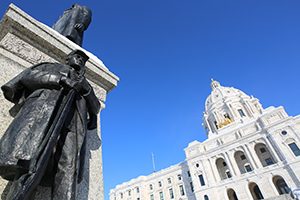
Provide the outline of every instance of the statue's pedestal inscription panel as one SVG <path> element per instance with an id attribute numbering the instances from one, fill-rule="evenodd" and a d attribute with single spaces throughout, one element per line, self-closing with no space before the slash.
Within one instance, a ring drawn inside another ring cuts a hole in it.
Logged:
<path id="1" fill-rule="evenodd" d="M 0 85 L 5 84 L 23 70 L 35 64 L 43 62 L 63 62 L 66 55 L 75 49 L 79 49 L 85 52 L 90 58 L 86 64 L 87 70 L 86 76 L 93 87 L 97 97 L 100 101 L 102 110 L 105 106 L 105 101 L 107 93 L 117 85 L 118 77 L 111 73 L 98 58 L 67 39 L 50 28 L 34 19 L 15 6 L 10 5 L 0 24 Z M 82 200 L 88 199 L 93 200 L 104 200 L 103 191 L 102 162 L 100 122 L 100 116 L 98 122 L 98 129 L 91 131 L 87 134 L 87 153 L 85 161 L 85 167 L 83 180 L 78 187 L 77 195 L 77 199 Z M 0 137 L 1 137 L 13 119 L 9 114 L 9 110 L 14 105 L 5 99 L 1 90 L 0 95 Z M 49 188 L 39 187 L 35 195 L 35 199 L 50 199 L 50 192 Z M 1 198 L 4 200 L 10 183 L 0 178 L 0 190 Z"/>

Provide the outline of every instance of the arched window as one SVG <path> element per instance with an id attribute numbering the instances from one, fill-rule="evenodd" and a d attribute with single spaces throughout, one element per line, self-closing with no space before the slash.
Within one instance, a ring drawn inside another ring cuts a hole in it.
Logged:
<path id="1" fill-rule="evenodd" d="M 209 200 L 209 197 L 206 195 L 204 195 L 204 200 Z"/>
<path id="2" fill-rule="evenodd" d="M 249 183 L 249 189 L 254 200 L 257 200 L 264 199 L 264 198 L 257 184 L 252 182 L 253 183 Z"/>
<path id="3" fill-rule="evenodd" d="M 218 170 L 221 180 L 223 180 L 231 177 L 231 174 L 227 164 L 224 160 L 223 158 L 218 158 L 216 161 L 216 166 Z"/>
<path id="4" fill-rule="evenodd" d="M 283 178 L 280 176 L 274 176 L 273 178 L 273 182 L 277 190 L 280 195 L 283 194 L 288 194 L 290 191 L 290 189 Z"/>
<path id="5" fill-rule="evenodd" d="M 261 143 L 255 145 L 255 151 L 263 167 L 271 165 L 275 163 L 275 160 L 269 150 L 265 144 Z"/>
<path id="6" fill-rule="evenodd" d="M 235 151 L 234 157 L 239 169 L 241 174 L 242 174 L 252 171 L 252 168 L 249 162 L 247 157 L 246 156 L 243 151 L 237 151 L 236 153 Z"/>
<path id="7" fill-rule="evenodd" d="M 228 199 L 231 200 L 238 200 L 237 196 L 234 190 L 230 188 L 230 189 L 227 190 Z"/>

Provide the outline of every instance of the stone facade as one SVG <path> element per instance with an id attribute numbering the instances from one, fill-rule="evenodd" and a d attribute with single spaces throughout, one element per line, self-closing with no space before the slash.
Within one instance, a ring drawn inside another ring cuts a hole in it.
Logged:
<path id="1" fill-rule="evenodd" d="M 90 58 L 86 65 L 87 67 L 87 77 L 94 89 L 101 103 L 101 110 L 105 107 L 106 94 L 115 87 L 119 79 L 111 72 L 105 66 L 97 57 L 77 45 L 47 26 L 34 19 L 13 4 L 11 4 L 2 19 L 0 26 L 0 85 L 4 84 L 26 68 L 41 62 L 63 62 L 66 55 L 74 49 L 82 49 Z M 104 200 L 102 165 L 101 131 L 100 128 L 100 116 L 99 114 L 98 126 L 97 130 L 87 134 L 87 152 L 84 179 L 78 188 L 78 199 L 100 200 Z M 0 93 L 0 117 L 1 121 L 0 128 L 0 138 L 13 118 L 9 114 L 9 110 L 13 105 L 6 100 L 5 101 L 2 91 Z M 50 190 L 46 188 L 40 187 L 36 194 L 35 199 L 50 199 Z M 9 187 L 9 183 L 0 178 L 0 189 L 1 199 L 5 199 L 5 196 Z"/>
<path id="2" fill-rule="evenodd" d="M 212 91 L 205 103 L 205 111 L 203 117 L 203 124 L 206 130 L 208 139 L 202 142 L 196 141 L 189 143 L 185 150 L 186 159 L 181 163 L 146 176 L 141 176 L 128 182 L 120 184 L 110 191 L 110 200 L 130 199 L 135 200 L 152 200 L 156 199 L 165 200 L 173 199 L 206 200 L 228 200 L 271 199 L 281 200 L 290 199 L 289 191 L 300 187 L 300 115 L 294 117 L 288 116 L 283 107 L 271 107 L 264 109 L 256 98 L 247 95 L 243 92 L 234 88 L 221 86 L 219 82 L 212 80 Z"/>

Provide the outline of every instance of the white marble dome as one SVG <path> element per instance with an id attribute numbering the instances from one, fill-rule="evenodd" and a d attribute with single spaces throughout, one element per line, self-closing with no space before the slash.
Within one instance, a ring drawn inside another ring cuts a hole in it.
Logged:
<path id="1" fill-rule="evenodd" d="M 207 131 L 208 136 L 218 134 L 226 127 L 238 124 L 254 118 L 262 112 L 262 107 L 258 100 L 252 96 L 246 94 L 240 90 L 232 87 L 228 87 L 222 86 L 217 80 L 212 80 L 211 85 L 212 90 L 210 95 L 207 98 L 205 103 L 204 122 L 203 124 Z"/>
<path id="2" fill-rule="evenodd" d="M 225 99 L 232 98 L 250 98 L 250 97 L 240 90 L 237 89 L 232 87 L 227 87 L 221 86 L 219 82 L 215 80 L 212 80 L 211 85 L 211 89 L 212 89 L 211 93 L 207 98 L 205 104 L 205 111 L 207 111 L 218 104 L 222 103 Z"/>

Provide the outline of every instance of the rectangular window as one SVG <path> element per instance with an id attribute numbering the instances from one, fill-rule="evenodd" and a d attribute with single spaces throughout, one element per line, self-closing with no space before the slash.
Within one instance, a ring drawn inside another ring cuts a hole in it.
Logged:
<path id="1" fill-rule="evenodd" d="M 243 167 L 245 167 L 246 172 L 251 172 L 252 170 L 251 166 L 248 164 L 247 164 Z"/>
<path id="2" fill-rule="evenodd" d="M 206 185 L 205 184 L 204 178 L 202 174 L 201 174 L 197 177 L 199 177 L 200 185 L 202 186 Z"/>
<path id="3" fill-rule="evenodd" d="M 229 170 L 228 170 L 224 173 L 226 173 L 227 178 L 231 178 L 232 176 Z"/>
<path id="4" fill-rule="evenodd" d="M 265 159 L 265 161 L 267 166 L 270 165 L 274 164 L 273 160 L 270 158 L 269 158 Z"/>
<path id="5" fill-rule="evenodd" d="M 154 200 L 154 195 L 152 193 L 150 196 L 150 200 Z"/>
<path id="6" fill-rule="evenodd" d="M 123 193 L 120 193 L 121 200 L 123 197 Z"/>
<path id="7" fill-rule="evenodd" d="M 164 192 L 159 192 L 160 198 L 160 200 L 164 200 L 163 193 Z"/>
<path id="8" fill-rule="evenodd" d="M 190 171 L 187 171 L 188 178 L 189 177 L 191 176 Z"/>
<path id="9" fill-rule="evenodd" d="M 181 175 L 180 174 L 176 175 L 178 176 L 178 180 L 181 180 Z"/>
<path id="10" fill-rule="evenodd" d="M 184 190 L 183 185 L 179 185 L 181 197 L 182 196 L 186 195 L 185 194 Z"/>
<path id="11" fill-rule="evenodd" d="M 128 191 L 128 196 L 131 196 L 131 190 Z"/>
<path id="12" fill-rule="evenodd" d="M 151 190 L 153 190 L 153 185 L 151 183 L 149 186 L 150 191 Z"/>
<path id="13" fill-rule="evenodd" d="M 140 198 L 137 198 L 137 200 L 140 200 Z"/>
<path id="14" fill-rule="evenodd" d="M 169 178 L 167 179 L 169 184 L 171 184 L 171 178 Z"/>
<path id="15" fill-rule="evenodd" d="M 159 187 L 162 187 L 162 182 L 160 180 L 158 183 Z"/>
<path id="16" fill-rule="evenodd" d="M 194 189 L 193 182 L 190 182 L 191 192 L 194 192 Z"/>
<path id="17" fill-rule="evenodd" d="M 137 193 L 139 193 L 139 187 L 137 187 L 136 190 Z"/>
<path id="18" fill-rule="evenodd" d="M 263 153 L 267 152 L 266 151 L 266 149 L 264 148 L 260 148 L 260 152 Z"/>
<path id="19" fill-rule="evenodd" d="M 245 117 L 246 116 L 242 109 L 238 109 L 238 111 L 241 117 Z"/>
<path id="20" fill-rule="evenodd" d="M 289 146 L 293 152 L 295 156 L 300 156 L 300 150 L 296 143 L 292 142 L 294 143 L 290 143 Z"/>
<path id="21" fill-rule="evenodd" d="M 171 187 L 169 190 L 170 199 L 174 199 L 174 195 L 173 190 Z"/>

